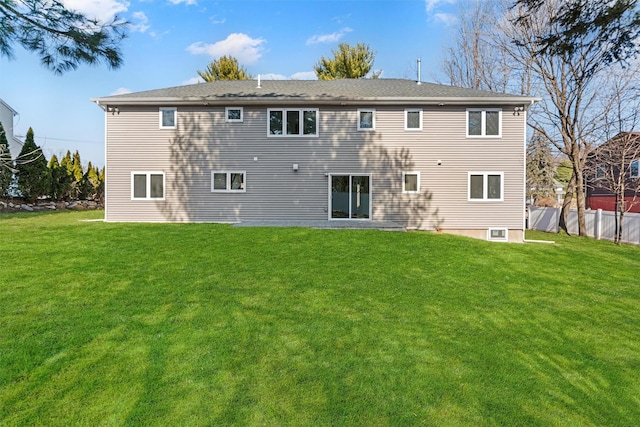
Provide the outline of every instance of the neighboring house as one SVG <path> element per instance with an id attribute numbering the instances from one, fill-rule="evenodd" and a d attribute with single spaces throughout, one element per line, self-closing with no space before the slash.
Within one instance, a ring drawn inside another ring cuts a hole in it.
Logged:
<path id="1" fill-rule="evenodd" d="M 621 132 L 595 149 L 588 156 L 585 169 L 586 197 L 586 207 L 594 210 L 599 209 L 615 212 L 617 207 L 628 212 L 640 213 L 640 132 Z M 612 189 L 616 188 L 614 183 L 618 181 L 621 171 L 624 175 L 625 195 L 623 205 Z"/>
<path id="2" fill-rule="evenodd" d="M 14 116 L 19 115 L 16 111 L 1 99 L 0 100 L 0 121 L 6 133 L 6 137 L 9 144 L 9 148 L 13 159 L 18 156 L 22 148 L 22 142 L 14 136 Z"/>
<path id="3" fill-rule="evenodd" d="M 537 98 L 487 92 L 398 79 L 353 79 L 328 81 L 221 81 L 92 99 L 106 111 L 106 221 L 209 222 L 238 222 L 252 220 L 323 220 L 340 221 L 389 220 L 413 229 L 436 230 L 485 239 L 523 241 L 525 222 L 525 143 L 527 109 Z"/>

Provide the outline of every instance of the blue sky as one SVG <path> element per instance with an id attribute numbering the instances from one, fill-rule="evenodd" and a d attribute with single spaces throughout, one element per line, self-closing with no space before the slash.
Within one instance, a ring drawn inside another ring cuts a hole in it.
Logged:
<path id="1" fill-rule="evenodd" d="M 68 150 L 80 152 L 83 162 L 104 166 L 104 112 L 88 99 L 116 94 L 169 87 L 197 82 L 197 69 L 203 70 L 211 60 L 223 55 L 233 55 L 254 76 L 260 75 L 264 79 L 314 79 L 313 66 L 322 56 L 329 57 L 340 42 L 356 43 L 365 41 L 376 52 L 375 69 L 381 69 L 383 78 L 416 78 L 416 59 L 422 58 L 422 81 L 442 80 L 439 70 L 443 52 L 451 37 L 459 6 L 455 0 L 292 0 L 278 1 L 256 0 L 62 0 L 65 5 L 105 21 L 116 13 L 131 23 L 129 36 L 121 46 L 125 64 L 117 70 L 110 70 L 103 64 L 96 66 L 81 65 L 78 69 L 58 76 L 41 66 L 38 57 L 15 46 L 15 59 L 0 58 L 0 97 L 20 114 L 14 119 L 15 135 L 23 136 L 29 127 L 33 127 L 37 144 L 42 147 L 48 160 L 52 154 L 62 155 Z"/>

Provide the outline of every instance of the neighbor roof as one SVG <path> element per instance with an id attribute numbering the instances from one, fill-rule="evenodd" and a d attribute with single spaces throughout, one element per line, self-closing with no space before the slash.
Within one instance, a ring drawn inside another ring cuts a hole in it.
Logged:
<path id="1" fill-rule="evenodd" d="M 538 98 L 484 91 L 402 79 L 342 79 L 336 80 L 252 80 L 220 81 L 181 86 L 91 99 L 100 105 L 151 105 L 228 104 L 232 103 L 261 104 L 289 103 L 302 101 L 323 104 L 351 104 L 363 102 L 381 104 L 407 103 L 462 104 L 474 103 L 479 104 L 529 104 L 539 100 Z"/>

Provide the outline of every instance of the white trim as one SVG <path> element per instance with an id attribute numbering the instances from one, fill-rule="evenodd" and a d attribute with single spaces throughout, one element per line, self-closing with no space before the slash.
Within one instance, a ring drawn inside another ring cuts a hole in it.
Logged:
<path id="1" fill-rule="evenodd" d="M 405 108 L 404 113 L 404 130 L 407 131 L 422 131 L 423 129 L 423 110 L 420 108 Z M 408 125 L 408 114 L 410 113 L 414 113 L 416 112 L 420 113 L 419 114 L 419 127 L 417 128 L 409 128 Z"/>
<path id="2" fill-rule="evenodd" d="M 467 138 L 502 138 L 502 108 L 466 108 L 466 125 L 465 132 Z M 469 112 L 481 112 L 481 135 L 469 135 Z M 486 112 L 498 112 L 498 135 L 486 135 Z"/>
<path id="3" fill-rule="evenodd" d="M 480 203 L 503 202 L 504 200 L 504 172 L 468 172 L 468 178 L 467 182 L 468 190 L 468 197 L 467 201 L 470 202 L 482 202 Z M 488 198 L 488 176 L 494 176 L 499 174 L 500 178 L 500 198 Z M 483 176 L 483 198 L 471 198 L 471 176 L 476 176 L 478 175 Z"/>
<path id="4" fill-rule="evenodd" d="M 403 171 L 402 174 L 402 193 L 407 194 L 415 194 L 420 193 L 420 183 L 421 179 L 420 172 L 418 171 L 406 171 L 408 172 Z M 416 175 L 417 177 L 417 190 L 415 191 L 410 191 L 406 190 L 405 185 L 406 185 L 406 181 L 405 179 L 406 175 Z"/>
<path id="5" fill-rule="evenodd" d="M 366 108 L 364 109 L 358 109 L 357 112 L 357 130 L 360 131 L 375 131 L 376 125 L 376 110 L 371 108 Z M 372 113 L 372 127 L 370 128 L 365 128 L 361 127 L 361 113 Z"/>
<path id="6" fill-rule="evenodd" d="M 211 193 L 245 193 L 247 185 L 246 176 L 246 171 L 226 170 L 211 170 Z M 224 190 L 214 188 L 214 178 L 215 174 L 226 174 L 226 182 Z M 243 178 L 242 185 L 242 189 L 231 189 L 231 174 L 241 174 Z"/>
<path id="7" fill-rule="evenodd" d="M 165 172 L 161 171 L 131 171 L 131 201 L 160 201 L 165 200 L 166 196 L 166 176 Z M 146 175 L 146 188 L 145 186 L 146 193 L 146 197 L 134 197 L 134 175 Z M 150 193 L 151 191 L 151 175 L 162 175 L 163 180 L 162 181 L 163 184 L 162 189 L 162 197 L 151 197 Z"/>
<path id="8" fill-rule="evenodd" d="M 507 228 L 497 227 L 492 227 L 487 230 L 487 240 L 492 241 L 498 241 L 507 242 L 508 240 L 508 230 Z M 492 232 L 502 232 L 503 236 L 500 236 L 492 237 Z"/>
<path id="9" fill-rule="evenodd" d="M 267 108 L 267 137 L 274 138 L 290 138 L 294 137 L 311 138 L 315 138 L 319 136 L 319 108 Z M 286 134 L 287 118 L 287 112 L 291 111 L 297 111 L 299 114 L 299 134 Z M 270 115 L 272 111 L 278 111 L 282 112 L 282 134 L 271 134 L 271 126 Z M 304 112 L 315 112 L 316 118 L 316 126 L 314 134 L 304 134 Z"/>
<path id="10" fill-rule="evenodd" d="M 107 194 L 108 194 L 108 181 L 107 177 L 108 173 L 108 154 L 107 146 L 108 142 L 108 115 L 106 107 L 104 110 L 104 167 L 104 185 L 103 189 L 104 193 L 104 220 L 107 221 L 108 219 L 108 214 L 109 206 Z"/>
<path id="11" fill-rule="evenodd" d="M 243 107 L 225 107 L 225 122 L 230 123 L 238 123 L 243 122 L 244 115 L 243 114 Z M 240 118 L 238 119 L 230 119 L 229 116 L 229 111 L 231 111 L 232 110 L 239 110 L 240 112 Z"/>
<path id="12" fill-rule="evenodd" d="M 176 129 L 177 127 L 177 107 L 160 107 L 159 110 L 159 128 L 162 129 Z M 163 111 L 173 111 L 174 113 L 174 125 L 172 126 L 164 126 L 163 123 Z"/>

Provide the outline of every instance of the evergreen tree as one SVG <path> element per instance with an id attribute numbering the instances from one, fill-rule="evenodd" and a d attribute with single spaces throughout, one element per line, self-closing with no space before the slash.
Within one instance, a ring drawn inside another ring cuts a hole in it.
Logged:
<path id="1" fill-rule="evenodd" d="M 62 198 L 64 193 L 67 180 L 67 176 L 66 171 L 60 164 L 56 155 L 54 154 L 49 161 L 48 166 L 50 177 L 50 188 L 49 195 L 53 200 L 58 201 Z"/>
<path id="2" fill-rule="evenodd" d="M 553 196 L 554 186 L 554 169 L 553 158 L 550 145 L 539 133 L 535 133 L 531 139 L 527 148 L 526 183 L 527 181 L 527 197 L 537 201 L 544 198 Z"/>
<path id="3" fill-rule="evenodd" d="M 27 201 L 32 202 L 41 196 L 47 195 L 50 188 L 50 178 L 46 159 L 41 149 L 35 144 L 33 131 L 30 127 L 27 132 L 25 142 L 19 155 L 21 161 L 16 165 L 17 187 L 23 198 Z"/>
<path id="4" fill-rule="evenodd" d="M 0 123 L 0 197 L 6 196 L 13 180 L 13 164 L 10 152 L 10 149 L 2 123 Z"/>
<path id="5" fill-rule="evenodd" d="M 245 68 L 240 66 L 237 59 L 232 56 L 228 56 L 224 55 L 218 59 L 212 61 L 204 71 L 197 70 L 198 75 L 207 82 L 211 82 L 221 80 L 248 80 L 252 79 L 252 75 L 247 72 Z"/>
<path id="6" fill-rule="evenodd" d="M 79 152 L 76 150 L 73 155 L 72 166 L 72 186 L 74 189 L 74 198 L 79 199 L 87 199 L 87 189 L 84 170 L 81 161 Z"/>
<path id="7" fill-rule="evenodd" d="M 68 149 L 65 155 L 60 162 L 61 170 L 61 180 L 63 177 L 63 186 L 62 191 L 61 198 L 68 200 L 74 199 L 73 191 L 74 193 L 73 184 L 73 161 L 71 155 L 71 153 Z"/>
<path id="8" fill-rule="evenodd" d="M 368 44 L 363 43 L 359 43 L 355 46 L 351 46 L 347 43 L 340 43 L 337 50 L 332 51 L 334 58 L 328 58 L 322 57 L 318 63 L 314 66 L 315 73 L 319 80 L 332 80 L 344 78 L 364 78 L 369 72 L 372 69 L 375 57 L 375 52 L 371 50 Z M 375 71 L 372 77 L 377 79 L 382 71 Z"/>
<path id="9" fill-rule="evenodd" d="M 123 63 L 119 45 L 126 36 L 127 22 L 114 18 L 112 22 L 101 23 L 67 7 L 64 0 L 0 0 L 0 55 L 13 59 L 13 45 L 18 44 L 28 51 L 34 52 L 40 56 L 42 65 L 58 74 L 77 68 L 80 63 L 93 65 L 103 60 L 110 68 L 118 68 Z"/>

